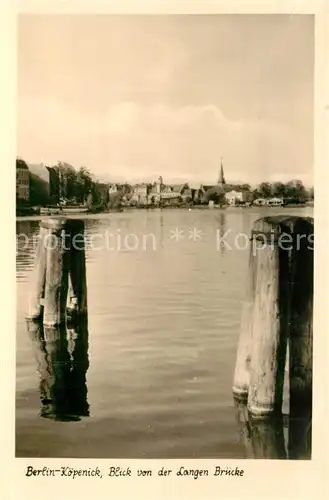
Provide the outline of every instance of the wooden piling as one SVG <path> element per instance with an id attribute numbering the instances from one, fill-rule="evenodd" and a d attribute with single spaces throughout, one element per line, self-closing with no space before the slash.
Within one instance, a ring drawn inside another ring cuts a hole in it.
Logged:
<path id="1" fill-rule="evenodd" d="M 69 262 L 70 242 L 70 236 L 67 230 L 67 221 L 62 219 L 50 219 L 46 221 L 43 221 L 43 225 L 48 228 L 47 241 L 46 278 L 44 304 L 44 313 L 43 322 L 45 326 L 52 326 L 59 325 L 66 321 L 66 314 L 68 283 Z"/>
<path id="2" fill-rule="evenodd" d="M 75 220 L 71 219 L 69 225 L 70 239 L 71 243 L 69 261 L 69 289 L 68 302 L 67 306 L 70 317 L 85 316 L 87 313 L 87 291 L 86 276 L 85 253 L 84 226 L 84 222 L 80 220 Z"/>
<path id="3" fill-rule="evenodd" d="M 41 222 L 40 229 L 40 236 L 36 253 L 36 260 L 33 283 L 31 285 L 31 294 L 26 318 L 35 320 L 42 319 L 45 326 L 55 326 L 64 323 L 66 319 L 75 320 L 87 315 L 87 292 L 84 235 L 84 222 L 80 220 L 68 219 L 48 219 Z"/>
<path id="4" fill-rule="evenodd" d="M 254 340 L 251 367 L 251 380 L 248 401 L 249 410 L 254 415 L 263 416 L 270 415 L 275 412 L 281 412 L 282 406 L 284 377 L 289 321 L 289 252 L 283 244 L 284 240 L 289 234 L 288 228 L 283 224 L 284 217 L 268 217 L 254 222 L 255 248 L 257 263 L 257 277 L 253 329 L 253 336 Z M 257 248 L 257 235 L 259 235 L 260 243 L 260 248 Z"/>
<path id="5" fill-rule="evenodd" d="M 46 235 L 48 234 L 48 230 L 41 222 L 37 247 L 36 249 L 35 262 L 32 281 L 30 291 L 31 289 L 28 308 L 26 316 L 28 319 L 35 320 L 40 319 L 43 314 L 43 303 L 45 287 L 46 271 Z"/>
<path id="6" fill-rule="evenodd" d="M 246 400 L 248 397 L 250 374 L 250 366 L 252 347 L 252 336 L 253 314 L 255 295 L 255 290 L 256 272 L 255 259 L 253 253 L 253 246 L 250 244 L 249 263 L 249 270 L 247 278 L 246 299 L 242 305 L 242 309 L 240 333 L 239 342 L 237 352 L 236 361 L 233 384 L 233 389 L 234 397 L 241 400 Z"/>
<path id="7" fill-rule="evenodd" d="M 298 237 L 292 251 L 291 260 L 290 285 L 290 319 L 289 342 L 289 439 L 288 450 L 290 459 L 311 459 L 312 429 L 312 383 L 313 361 L 313 295 L 314 253 L 313 249 L 314 225 L 314 219 L 294 217 L 285 222 Z"/>
<path id="8" fill-rule="evenodd" d="M 280 218 L 268 217 L 255 221 L 253 231 L 253 246 L 255 254 L 257 272 L 254 310 L 252 331 L 253 345 L 250 367 L 250 384 L 248 398 L 248 408 L 252 415 L 265 416 L 281 411 L 282 406 L 284 375 L 289 320 L 288 316 L 289 276 L 289 256 L 288 251 L 283 249 L 279 239 L 283 229 Z"/>
<path id="9" fill-rule="evenodd" d="M 248 297 L 242 313 L 242 322 L 233 387 L 234 397 L 248 394 L 248 408 L 253 417 L 265 417 L 282 411 L 283 387 L 288 340 L 289 342 L 289 363 L 290 415 L 299 418 L 310 415 L 312 404 L 312 340 L 313 330 L 312 326 L 313 316 L 313 219 L 287 216 L 264 217 L 256 221 L 253 227 L 251 252 L 249 260 L 249 274 Z"/>
<path id="10" fill-rule="evenodd" d="M 314 227 L 312 219 L 298 219 L 293 220 L 294 232 L 301 237 L 293 247 L 291 262 L 291 278 L 290 282 L 291 290 L 290 313 L 289 352 L 290 377 L 289 381 L 290 389 L 290 413 L 293 419 L 303 417 L 307 420 L 312 415 L 312 379 L 313 357 L 313 260 L 313 239 Z"/>

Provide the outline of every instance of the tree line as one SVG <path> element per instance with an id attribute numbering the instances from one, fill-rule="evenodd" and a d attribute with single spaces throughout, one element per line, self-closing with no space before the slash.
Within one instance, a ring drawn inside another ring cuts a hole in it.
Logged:
<path id="1" fill-rule="evenodd" d="M 58 162 L 56 166 L 50 167 L 50 171 L 54 170 L 54 193 L 60 202 L 67 201 L 74 202 L 78 204 L 85 204 L 89 205 L 96 204 L 106 204 L 108 201 L 108 184 L 100 183 L 89 170 L 87 167 L 82 166 L 77 170 L 71 165 L 65 162 Z"/>
<path id="2" fill-rule="evenodd" d="M 125 182 L 117 196 L 110 199 L 109 194 L 109 184 L 99 182 L 87 167 L 83 166 L 77 169 L 68 163 L 60 161 L 55 165 L 47 167 L 49 171 L 50 186 L 47 191 L 40 178 L 32 174 L 30 176 L 30 204 L 61 203 L 85 204 L 90 208 L 94 206 L 107 207 L 112 204 L 118 204 L 124 194 L 129 200 L 133 191 L 132 186 Z M 300 203 L 314 199 L 314 188 L 306 189 L 302 181 L 298 180 L 292 180 L 286 183 L 280 182 L 262 182 L 253 189 L 249 183 L 233 184 L 226 184 L 223 191 L 219 186 L 214 186 L 207 190 L 203 196 L 195 196 L 194 203 L 207 203 L 211 200 L 217 203 L 225 203 L 225 192 L 233 190 L 249 193 L 249 201 L 253 201 L 258 198 L 264 198 L 277 197 L 295 203 Z"/>
<path id="3" fill-rule="evenodd" d="M 267 182 L 261 183 L 253 192 L 253 196 L 256 198 L 264 198 L 275 197 L 303 202 L 314 198 L 314 193 L 313 188 L 309 189 L 310 190 L 306 189 L 302 181 L 298 180 L 292 180 L 286 183 L 278 182 L 271 183 Z"/>
<path id="4" fill-rule="evenodd" d="M 306 188 L 301 180 L 292 180 L 286 183 L 278 181 L 273 183 L 267 182 L 263 182 L 254 188 L 252 189 L 250 185 L 246 183 L 242 184 L 226 184 L 224 190 L 220 190 L 217 186 L 215 186 L 207 191 L 204 198 L 204 202 L 213 201 L 216 203 L 224 203 L 225 199 L 225 193 L 234 190 L 238 192 L 242 191 L 249 194 L 248 201 L 252 202 L 259 198 L 282 198 L 284 201 L 292 203 L 305 203 L 306 201 L 314 199 L 314 191 L 313 187 L 309 189 Z"/>

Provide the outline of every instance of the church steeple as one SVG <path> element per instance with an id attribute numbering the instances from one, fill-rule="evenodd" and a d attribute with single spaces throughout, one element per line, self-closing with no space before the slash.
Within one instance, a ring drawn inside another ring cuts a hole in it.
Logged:
<path id="1" fill-rule="evenodd" d="M 224 175 L 223 162 L 223 158 L 221 158 L 221 164 L 220 173 L 218 181 L 218 185 L 222 186 L 223 187 L 226 183 Z"/>

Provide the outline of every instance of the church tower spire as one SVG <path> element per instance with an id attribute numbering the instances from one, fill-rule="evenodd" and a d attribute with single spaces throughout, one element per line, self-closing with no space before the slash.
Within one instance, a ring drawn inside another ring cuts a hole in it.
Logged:
<path id="1" fill-rule="evenodd" d="M 224 175 L 223 162 L 223 158 L 221 158 L 221 164 L 220 173 L 218 181 L 218 185 L 222 187 L 223 187 L 226 183 Z"/>

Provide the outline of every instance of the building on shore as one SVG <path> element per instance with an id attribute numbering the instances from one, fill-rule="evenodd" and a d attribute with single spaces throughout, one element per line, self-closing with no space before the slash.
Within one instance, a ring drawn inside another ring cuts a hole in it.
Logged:
<path id="1" fill-rule="evenodd" d="M 157 181 L 152 184 L 150 183 L 140 183 L 131 186 L 129 196 L 124 196 L 123 199 L 125 203 L 133 205 L 143 205 L 141 206 L 160 204 L 172 204 L 189 201 L 192 197 L 192 192 L 187 183 L 181 184 L 165 184 L 162 177 L 160 176 Z"/>
<path id="2" fill-rule="evenodd" d="M 240 204 L 251 203 L 252 199 L 252 193 L 249 191 L 240 191 L 232 190 L 225 193 L 225 199 L 227 203 L 231 206 L 235 206 Z"/>
<path id="3" fill-rule="evenodd" d="M 228 204 L 232 206 L 234 206 L 243 202 L 243 192 L 234 190 L 228 191 L 230 192 L 225 193 L 225 199 Z"/>
<path id="4" fill-rule="evenodd" d="M 210 189 L 212 196 L 222 195 L 227 188 L 224 173 L 223 164 L 221 159 L 221 166 L 217 184 L 211 185 L 191 186 L 187 183 L 173 184 L 166 184 L 160 175 L 156 182 L 150 183 L 144 182 L 131 185 L 127 185 L 129 189 L 124 190 L 124 185 L 114 183 L 109 186 L 109 195 L 110 199 L 120 198 L 124 205 L 154 206 L 159 204 L 164 205 L 175 205 L 191 203 L 192 202 L 197 203 L 204 202 L 207 193 Z"/>
<path id="5" fill-rule="evenodd" d="M 171 205 L 179 203 L 187 203 L 192 201 L 192 191 L 187 183 L 177 184 L 164 184 L 162 176 L 160 176 L 155 184 L 152 185 L 150 190 L 148 194 L 148 204 L 160 203 L 160 202 L 166 205 Z"/>
<path id="6" fill-rule="evenodd" d="M 150 184 L 146 183 L 140 183 L 132 186 L 132 195 L 130 198 L 129 202 L 134 204 L 143 205 L 147 205 L 148 203 L 148 199 L 151 188 Z"/>
<path id="7" fill-rule="evenodd" d="M 55 167 L 48 167 L 42 163 L 38 164 L 28 163 L 30 175 L 30 191 L 31 203 L 36 204 L 55 204 L 59 202 L 61 194 L 60 191 L 60 177 L 58 169 Z"/>
<path id="8" fill-rule="evenodd" d="M 28 202 L 30 197 L 30 174 L 29 169 L 27 163 L 23 159 L 17 158 L 16 161 L 16 197 L 17 201 L 21 201 Z"/>

